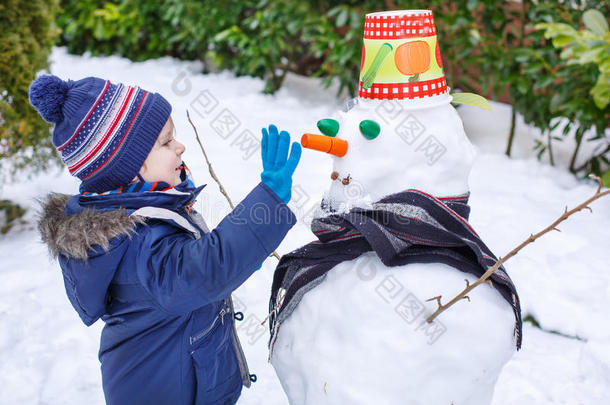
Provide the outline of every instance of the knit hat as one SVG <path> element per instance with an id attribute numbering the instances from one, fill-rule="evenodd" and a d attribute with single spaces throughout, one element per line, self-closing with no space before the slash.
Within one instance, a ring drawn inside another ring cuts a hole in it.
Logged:
<path id="1" fill-rule="evenodd" d="M 359 86 L 359 97 L 363 99 L 386 100 L 402 100 L 403 105 L 419 105 L 423 102 L 449 102 L 449 96 L 432 12 L 428 10 L 400 10 L 366 14 L 365 22 Z"/>
<path id="2" fill-rule="evenodd" d="M 47 122 L 55 124 L 52 141 L 72 175 L 77 177 L 82 181 L 81 190 L 99 193 L 128 184 L 138 173 L 171 113 L 171 104 L 159 94 L 149 92 L 138 87 L 126 86 L 122 84 L 113 84 L 109 81 L 94 77 L 89 77 L 76 81 L 64 81 L 55 76 L 47 75 L 36 78 L 29 87 L 29 101 Z"/>

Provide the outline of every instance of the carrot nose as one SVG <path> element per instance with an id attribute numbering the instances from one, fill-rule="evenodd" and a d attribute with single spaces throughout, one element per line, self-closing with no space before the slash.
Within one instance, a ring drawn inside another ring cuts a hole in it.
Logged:
<path id="1" fill-rule="evenodd" d="M 338 157 L 343 157 L 347 153 L 348 147 L 348 141 L 338 138 L 331 137 L 323 135 L 311 134 L 307 133 L 302 135 L 301 144 L 303 147 L 328 153 Z"/>

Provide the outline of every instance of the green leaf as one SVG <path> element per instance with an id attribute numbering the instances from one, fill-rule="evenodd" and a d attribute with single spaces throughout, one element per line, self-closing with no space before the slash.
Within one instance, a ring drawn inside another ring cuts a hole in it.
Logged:
<path id="1" fill-rule="evenodd" d="M 536 90 L 545 88 L 553 83 L 555 79 L 553 76 L 547 76 L 538 81 L 535 82 L 533 88 Z"/>
<path id="2" fill-rule="evenodd" d="M 477 44 L 480 42 L 481 36 L 478 29 L 474 28 L 472 28 L 469 33 L 470 37 L 473 41 L 473 44 Z"/>
<path id="3" fill-rule="evenodd" d="M 338 6 L 329 10 L 326 15 L 330 18 L 331 18 L 340 12 L 343 9 L 339 6 Z"/>
<path id="4" fill-rule="evenodd" d="M 297 20 L 291 20 L 286 26 L 288 32 L 292 34 L 296 34 L 299 28 L 299 21 Z"/>
<path id="5" fill-rule="evenodd" d="M 610 57 L 599 64 L 598 67 L 601 73 L 607 74 L 610 75 Z"/>
<path id="6" fill-rule="evenodd" d="M 517 90 L 522 94 L 526 94 L 528 91 L 530 87 L 529 82 L 525 79 L 523 77 L 519 77 L 517 81 Z"/>
<path id="7" fill-rule="evenodd" d="M 563 102 L 564 98 L 561 93 L 555 93 L 552 97 L 550 102 L 549 105 L 549 109 L 551 112 L 555 112 L 559 110 L 559 108 Z"/>
<path id="8" fill-rule="evenodd" d="M 580 64 L 584 64 L 592 62 L 596 62 L 598 58 L 598 55 L 604 50 L 600 48 L 596 48 L 598 49 L 591 49 L 584 52 L 580 54 L 578 60 Z"/>
<path id="9" fill-rule="evenodd" d="M 572 57 L 574 53 L 574 49 L 571 47 L 567 47 L 561 52 L 560 57 L 563 59 L 568 59 Z"/>
<path id="10" fill-rule="evenodd" d="M 452 93 L 452 102 L 457 103 L 464 104 L 481 108 L 491 111 L 491 108 L 487 99 L 479 95 L 472 93 Z"/>
<path id="11" fill-rule="evenodd" d="M 601 110 L 605 109 L 608 104 L 610 104 L 610 76 L 600 74 L 596 83 L 594 87 L 591 89 L 590 94 L 592 95 L 595 105 Z"/>
<path id="12" fill-rule="evenodd" d="M 609 29 L 608 24 L 603 14 L 599 10 L 591 9 L 584 12 L 583 17 L 583 21 L 585 25 L 588 29 L 601 36 L 603 36 Z"/>
<path id="13" fill-rule="evenodd" d="M 554 37 L 553 36 L 552 42 L 555 48 L 561 48 L 569 44 L 574 41 L 574 37 L 573 37 L 569 35 L 558 35 Z"/>
<path id="14" fill-rule="evenodd" d="M 515 60 L 519 63 L 526 63 L 532 59 L 536 59 L 537 57 L 537 53 L 533 49 L 527 48 L 522 48 L 515 51 Z"/>
<path id="15" fill-rule="evenodd" d="M 359 28 L 360 26 L 360 15 L 356 10 L 352 10 L 350 16 L 350 26 L 353 28 Z"/>
<path id="16" fill-rule="evenodd" d="M 552 23 L 548 24 L 538 24 L 534 27 L 538 29 L 545 29 L 544 38 L 551 38 L 560 35 L 565 35 L 573 37 L 578 37 L 578 32 L 573 27 L 567 24 L 563 23 Z"/>
<path id="17" fill-rule="evenodd" d="M 538 23 L 534 25 L 534 28 L 537 30 L 545 30 L 549 28 L 549 27 L 553 25 L 549 23 Z"/>
<path id="18" fill-rule="evenodd" d="M 347 22 L 349 15 L 348 9 L 343 8 L 337 17 L 336 22 L 336 26 L 340 27 L 345 25 Z"/>
<path id="19" fill-rule="evenodd" d="M 222 41 L 226 39 L 231 36 L 234 32 L 236 27 L 231 27 L 220 32 L 214 36 L 214 41 Z"/>
<path id="20" fill-rule="evenodd" d="M 477 0 L 468 0 L 466 5 L 467 9 L 471 11 L 475 9 L 478 5 L 479 1 Z"/>
<path id="21" fill-rule="evenodd" d="M 604 187 L 609 188 L 610 188 L 610 171 L 606 171 L 601 178 L 603 183 Z"/>

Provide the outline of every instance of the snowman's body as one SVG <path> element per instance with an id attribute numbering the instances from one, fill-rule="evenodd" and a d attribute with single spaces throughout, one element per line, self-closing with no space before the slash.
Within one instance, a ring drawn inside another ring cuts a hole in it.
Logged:
<path id="1" fill-rule="evenodd" d="M 473 290 L 470 303 L 461 301 L 429 325 L 424 318 L 434 311 L 436 303 L 424 301 L 439 294 L 448 298 L 464 287 L 466 278 L 473 282 L 474 278 L 443 264 L 412 264 L 389 268 L 380 263 L 374 253 L 367 253 L 354 260 L 342 263 L 333 268 L 322 283 L 304 296 L 296 309 L 282 325 L 274 345 L 271 361 L 291 404 L 320 404 L 487 405 L 491 403 L 495 383 L 503 366 L 516 350 L 513 339 L 514 315 L 512 309 L 497 292 L 486 286 Z"/>
<path id="2" fill-rule="evenodd" d="M 418 263 L 386 268 L 372 251 L 351 261 L 340 263 L 329 272 L 322 283 L 306 293 L 292 314 L 282 323 L 273 347 L 271 361 L 291 404 L 369 404 L 486 405 L 491 403 L 495 383 L 504 365 L 515 351 L 514 330 L 515 321 L 512 307 L 491 287 L 483 286 L 471 291 L 471 302 L 459 302 L 430 324 L 424 321 L 436 308 L 436 301 L 426 302 L 429 298 L 441 295 L 447 300 L 463 290 L 467 278 L 472 284 L 477 278 L 442 263 Z M 367 207 L 384 196 L 411 188 L 439 197 L 468 193 L 468 176 L 476 152 L 464 133 L 461 121 L 448 99 L 439 104 L 402 110 L 401 119 L 415 120 L 424 129 L 411 145 L 396 133 L 396 127 L 383 122 L 379 117 L 381 104 L 362 100 L 340 118 L 340 130 L 336 137 L 348 140 L 350 147 L 345 157 L 334 158 L 334 170 L 339 176 L 333 182 L 325 199 L 330 209 L 341 211 L 356 207 Z M 444 153 L 433 162 L 417 147 L 431 136 L 444 147 Z M 364 119 L 380 120 L 381 132 L 377 138 L 368 140 L 361 136 L 358 125 Z M 346 186 L 341 180 L 349 176 L 350 180 Z"/>

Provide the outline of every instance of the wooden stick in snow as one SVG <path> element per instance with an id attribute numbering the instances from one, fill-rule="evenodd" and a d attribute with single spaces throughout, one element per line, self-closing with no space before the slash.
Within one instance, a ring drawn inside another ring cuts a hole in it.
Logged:
<path id="1" fill-rule="evenodd" d="M 597 190 L 593 196 L 571 210 L 566 207 L 563 214 L 559 218 L 546 228 L 536 234 L 532 234 L 518 246 L 507 254 L 506 256 L 502 257 L 481 276 L 475 283 L 471 284 L 466 279 L 466 287 L 457 295 L 446 304 L 441 303 L 442 296 L 437 296 L 429 299 L 426 301 L 432 301 L 436 300 L 438 306 L 435 312 L 426 319 L 428 323 L 432 322 L 438 315 L 446 310 L 455 303 L 463 299 L 470 299 L 467 294 L 472 290 L 481 284 L 488 283 L 491 285 L 491 280 L 487 280 L 501 265 L 516 254 L 527 245 L 533 242 L 543 235 L 553 230 L 561 231 L 555 227 L 573 214 L 584 209 L 592 210 L 588 205 L 592 202 L 606 195 L 610 194 L 610 189 L 600 192 L 603 184 L 601 179 L 593 174 L 589 176 L 598 181 L 598 186 Z"/>
<path id="2" fill-rule="evenodd" d="M 187 109 L 187 118 L 194 130 L 196 139 L 200 147 L 205 159 L 208 166 L 208 169 L 211 176 L 218 185 L 221 193 L 225 196 L 231 208 L 234 209 L 235 207 L 231 199 L 226 191 L 224 187 L 216 175 L 214 171 L 211 163 L 199 137 L 197 129 L 190 117 L 189 111 Z M 280 260 L 279 254 L 275 251 L 271 254 L 279 260 Z"/>

